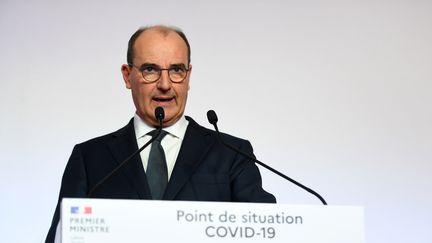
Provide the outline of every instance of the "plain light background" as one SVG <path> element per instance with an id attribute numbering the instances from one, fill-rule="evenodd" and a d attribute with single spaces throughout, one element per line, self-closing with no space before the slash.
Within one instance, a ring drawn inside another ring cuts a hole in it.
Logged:
<path id="1" fill-rule="evenodd" d="M 255 0 L 233 1 L 148 1 L 144 0 L 102 1 L 24 1 L 0 0 L 0 115 L 0 188 L 2 215 L 0 226 L 1 242 L 43 242 L 54 211 L 63 171 L 74 144 L 111 132 L 125 125 L 135 112 L 129 91 L 124 86 L 120 71 L 121 64 L 125 63 L 127 42 L 131 34 L 140 26 L 156 24 L 176 25 L 183 29 L 190 38 L 193 70 L 186 114 L 209 128 L 205 114 L 210 108 L 218 111 L 220 130 L 250 140 L 259 159 L 320 192 L 331 205 L 365 205 L 367 243 L 431 242 L 430 224 L 432 199 L 430 193 L 432 186 L 432 113 L 430 108 L 432 101 L 432 2 L 427 0 L 325 1 L 259 1 Z M 274 193 L 280 203 L 320 205 L 317 199 L 262 169 L 265 188 Z"/>

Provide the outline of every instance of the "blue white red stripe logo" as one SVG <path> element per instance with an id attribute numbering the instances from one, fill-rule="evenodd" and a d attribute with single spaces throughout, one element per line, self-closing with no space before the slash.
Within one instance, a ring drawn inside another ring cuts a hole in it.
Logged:
<path id="1" fill-rule="evenodd" d="M 71 214 L 88 214 L 86 215 L 92 214 L 92 207 L 88 206 L 81 207 L 77 206 L 71 206 L 70 211 Z"/>

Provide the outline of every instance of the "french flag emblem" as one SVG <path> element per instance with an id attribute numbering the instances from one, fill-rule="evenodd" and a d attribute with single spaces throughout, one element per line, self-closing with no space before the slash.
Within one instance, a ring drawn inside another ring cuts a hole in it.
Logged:
<path id="1" fill-rule="evenodd" d="M 85 214 L 89 215 L 92 214 L 92 207 L 87 206 L 81 207 L 75 206 L 71 206 L 70 210 L 71 214 Z"/>

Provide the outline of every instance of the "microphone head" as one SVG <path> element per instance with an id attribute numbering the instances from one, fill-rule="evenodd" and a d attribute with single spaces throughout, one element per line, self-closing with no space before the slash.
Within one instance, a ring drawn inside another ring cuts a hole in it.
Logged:
<path id="1" fill-rule="evenodd" d="M 207 112 L 207 116 L 209 123 L 210 123 L 214 125 L 218 122 L 218 118 L 214 110 L 210 110 Z"/>
<path id="2" fill-rule="evenodd" d="M 157 108 L 156 106 L 155 113 L 155 118 L 159 121 L 163 121 L 165 115 L 164 113 L 164 109 L 162 107 L 158 106 Z"/>

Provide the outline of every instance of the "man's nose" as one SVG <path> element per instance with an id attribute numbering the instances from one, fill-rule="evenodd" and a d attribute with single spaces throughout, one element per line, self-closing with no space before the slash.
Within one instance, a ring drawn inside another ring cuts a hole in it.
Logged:
<path id="1" fill-rule="evenodd" d="M 170 89 L 172 84 L 170 79 L 169 76 L 168 70 L 162 70 L 161 72 L 161 76 L 159 80 L 157 81 L 157 85 L 158 89 L 164 90 L 168 90 Z"/>

